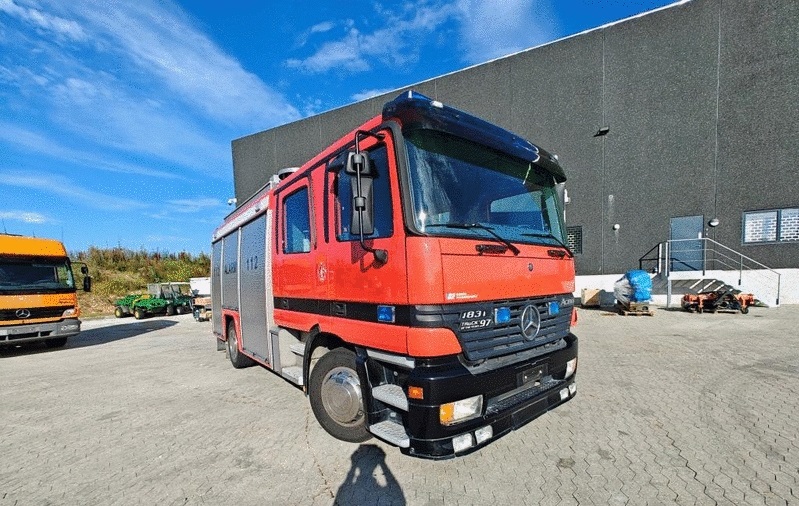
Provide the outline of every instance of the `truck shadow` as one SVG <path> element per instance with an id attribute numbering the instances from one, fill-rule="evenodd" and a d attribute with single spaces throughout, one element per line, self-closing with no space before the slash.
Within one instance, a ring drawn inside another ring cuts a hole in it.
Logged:
<path id="1" fill-rule="evenodd" d="M 351 456 L 351 467 L 343 483 L 339 486 L 334 501 L 334 505 L 402 505 L 406 505 L 406 500 L 400 485 L 386 464 L 384 451 L 376 445 L 360 445 Z"/>
<path id="2" fill-rule="evenodd" d="M 0 359 L 13 356 L 41 353 L 56 352 L 63 350 L 80 348 L 105 344 L 142 335 L 174 326 L 177 322 L 164 319 L 154 319 L 121 324 L 117 324 L 84 330 L 79 334 L 68 339 L 67 344 L 62 348 L 47 348 L 43 342 L 22 343 L 15 345 L 0 345 Z"/>

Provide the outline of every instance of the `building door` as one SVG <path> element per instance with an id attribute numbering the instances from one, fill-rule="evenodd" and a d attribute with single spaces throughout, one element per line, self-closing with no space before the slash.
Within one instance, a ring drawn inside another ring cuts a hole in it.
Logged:
<path id="1" fill-rule="evenodd" d="M 671 241 L 670 258 L 670 270 L 675 271 L 682 271 L 703 270 L 703 244 L 702 240 L 704 227 L 704 216 L 694 216 L 670 218 L 670 237 Z"/>

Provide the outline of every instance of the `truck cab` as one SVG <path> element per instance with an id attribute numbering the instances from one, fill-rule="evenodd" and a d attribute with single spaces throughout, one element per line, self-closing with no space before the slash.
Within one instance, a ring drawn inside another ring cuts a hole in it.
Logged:
<path id="1" fill-rule="evenodd" d="M 80 332 L 80 315 L 72 266 L 63 244 L 56 240 L 0 234 L 0 345 L 12 345 L 37 341 L 41 341 L 51 348 L 64 346 L 68 338 Z M 81 269 L 84 276 L 84 290 L 90 291 L 92 279 L 88 277 L 88 271 L 85 266 Z"/>

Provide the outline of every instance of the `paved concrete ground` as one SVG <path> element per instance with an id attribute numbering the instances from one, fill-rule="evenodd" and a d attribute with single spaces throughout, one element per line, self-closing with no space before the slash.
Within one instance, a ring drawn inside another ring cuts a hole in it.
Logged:
<path id="1" fill-rule="evenodd" d="M 189 315 L 145 320 L 103 320 L 86 322 L 83 333 L 61 350 L 0 350 L 0 505 L 87 504 L 252 504 L 412 504 L 799 504 L 799 306 L 753 310 L 748 314 L 694 314 L 658 309 L 653 317 L 626 317 L 582 309 L 577 332 L 581 339 L 577 398 L 473 455 L 437 463 L 407 457 L 377 440 L 360 445 L 339 442 L 326 435 L 316 422 L 301 391 L 262 368 L 234 370 L 221 352 L 216 352 L 208 323 L 195 323 Z"/>

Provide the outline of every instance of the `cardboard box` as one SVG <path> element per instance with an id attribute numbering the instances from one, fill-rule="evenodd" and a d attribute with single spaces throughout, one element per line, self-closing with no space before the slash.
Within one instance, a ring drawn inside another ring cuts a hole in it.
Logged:
<path id="1" fill-rule="evenodd" d="M 601 289 L 584 288 L 581 292 L 581 303 L 582 307 L 600 307 L 601 303 L 601 299 L 600 295 L 602 291 Z"/>

